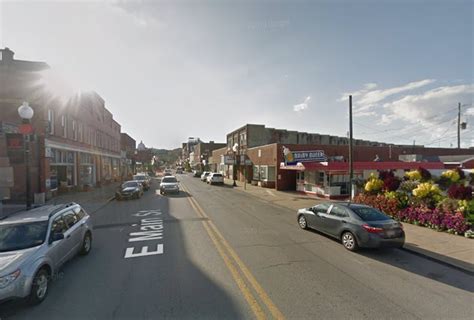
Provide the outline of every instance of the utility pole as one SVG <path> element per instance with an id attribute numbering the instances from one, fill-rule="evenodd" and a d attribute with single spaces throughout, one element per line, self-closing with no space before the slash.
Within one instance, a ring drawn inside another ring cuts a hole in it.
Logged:
<path id="1" fill-rule="evenodd" d="M 460 139 L 461 121 L 461 104 L 459 101 L 458 106 L 458 115 L 457 132 L 457 148 L 460 149 Z"/>
<path id="2" fill-rule="evenodd" d="M 353 133 L 352 112 L 352 95 L 349 95 L 349 179 L 350 177 L 349 190 L 350 200 L 354 199 L 353 198 L 353 146 Z"/>

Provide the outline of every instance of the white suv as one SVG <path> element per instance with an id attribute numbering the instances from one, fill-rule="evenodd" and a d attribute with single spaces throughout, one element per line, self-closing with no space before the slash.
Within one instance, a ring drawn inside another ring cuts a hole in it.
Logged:
<path id="1" fill-rule="evenodd" d="M 210 173 L 207 177 L 207 183 L 211 185 L 214 184 L 224 184 L 224 179 L 222 174 L 218 173 Z"/>

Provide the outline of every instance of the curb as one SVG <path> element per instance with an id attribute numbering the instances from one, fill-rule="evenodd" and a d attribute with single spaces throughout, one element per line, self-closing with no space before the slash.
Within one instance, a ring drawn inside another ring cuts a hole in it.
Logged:
<path id="1" fill-rule="evenodd" d="M 474 265 L 452 258 L 444 256 L 419 248 L 413 246 L 409 244 L 405 244 L 401 250 L 402 250 L 437 263 L 450 267 L 467 274 L 474 277 Z"/>

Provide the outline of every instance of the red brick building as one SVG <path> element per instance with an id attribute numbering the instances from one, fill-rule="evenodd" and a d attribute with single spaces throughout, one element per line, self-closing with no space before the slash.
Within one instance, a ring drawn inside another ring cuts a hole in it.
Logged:
<path id="1" fill-rule="evenodd" d="M 292 170 L 282 169 L 280 165 L 284 163 L 283 146 L 292 151 L 303 151 L 322 150 L 327 157 L 329 162 L 348 162 L 348 138 L 335 136 L 267 128 L 262 125 L 248 124 L 227 134 L 227 146 L 212 152 L 213 168 L 232 180 L 235 174 L 236 179 L 264 187 L 273 188 L 280 190 L 297 190 L 297 182 L 303 180 L 299 170 Z M 404 161 L 437 162 L 437 165 L 426 165 L 426 167 L 433 167 L 445 166 L 441 158 L 445 156 L 468 160 L 474 155 L 474 149 L 428 148 L 418 145 L 399 145 L 354 139 L 354 161 L 362 163 L 373 163 L 376 159 L 387 167 L 391 162 L 394 170 L 405 170 L 401 167 L 411 168 L 414 164 L 395 164 L 405 157 Z M 470 161 L 464 161 L 463 166 L 469 165 Z M 416 155 L 415 159 L 409 160 L 412 155 Z M 347 177 L 336 177 L 343 180 Z M 236 152 L 231 150 L 236 146 Z M 341 185 L 346 182 L 340 181 Z M 308 176 L 313 176 L 314 172 Z"/>
<path id="2" fill-rule="evenodd" d="M 13 168 L 14 176 L 14 183 L 11 189 L 12 199 L 25 199 L 26 183 L 24 153 L 22 136 L 18 134 L 20 120 L 17 109 L 25 100 L 33 108 L 34 114 L 31 123 L 34 130 L 32 142 L 30 146 L 30 174 L 33 193 L 40 195 L 44 194 L 48 197 L 61 190 L 82 189 L 120 179 L 120 125 L 113 119 L 113 115 L 105 106 L 104 100 L 95 92 L 84 92 L 66 96 L 58 93 L 51 82 L 51 69 L 46 63 L 29 61 L 16 60 L 12 51 L 7 48 L 1 50 L 0 71 L 0 110 L 0 158 L 8 159 L 4 164 Z"/>

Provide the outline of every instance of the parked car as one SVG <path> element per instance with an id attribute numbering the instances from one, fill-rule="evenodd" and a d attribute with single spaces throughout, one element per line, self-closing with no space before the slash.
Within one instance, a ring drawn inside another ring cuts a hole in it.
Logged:
<path id="1" fill-rule="evenodd" d="M 138 174 L 133 176 L 133 180 L 141 182 L 144 190 L 146 191 L 150 189 L 151 179 L 149 179 L 149 177 L 144 174 Z"/>
<path id="2" fill-rule="evenodd" d="M 41 303 L 48 296 L 50 282 L 63 264 L 78 254 L 87 255 L 92 247 L 92 233 L 93 229 L 89 216 L 81 206 L 75 203 L 59 205 L 49 205 L 30 210 L 17 213 L 3 218 L 0 222 L 0 301 L 18 298 L 26 298 L 32 304 Z"/>
<path id="3" fill-rule="evenodd" d="M 349 250 L 355 251 L 360 247 L 366 247 L 370 248 L 381 247 L 395 247 L 400 248 L 404 245 L 405 239 L 405 235 L 402 224 L 394 220 L 385 214 L 372 207 L 366 205 L 346 203 L 322 203 L 312 207 L 298 210 L 297 217 L 299 226 L 303 229 L 311 228 L 341 240 L 344 247 Z"/>
<path id="4" fill-rule="evenodd" d="M 167 176 L 162 178 L 160 185 L 160 194 L 174 193 L 178 194 L 180 192 L 179 187 L 179 183 L 176 178 L 177 177 L 171 176 Z"/>
<path id="5" fill-rule="evenodd" d="M 216 184 L 224 184 L 224 179 L 222 174 L 218 173 L 210 173 L 207 177 L 207 183 L 211 185 Z"/>
<path id="6" fill-rule="evenodd" d="M 201 181 L 206 182 L 207 180 L 207 176 L 211 173 L 206 171 L 202 173 L 201 176 Z"/>
<path id="7" fill-rule="evenodd" d="M 139 181 L 126 181 L 119 187 L 117 189 L 115 194 L 115 198 L 118 200 L 127 199 L 139 199 L 143 194 L 143 186 L 141 182 Z"/>

